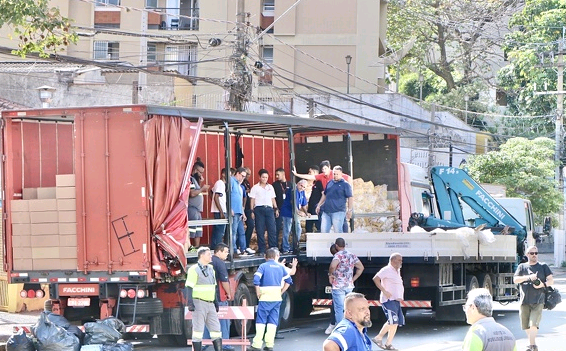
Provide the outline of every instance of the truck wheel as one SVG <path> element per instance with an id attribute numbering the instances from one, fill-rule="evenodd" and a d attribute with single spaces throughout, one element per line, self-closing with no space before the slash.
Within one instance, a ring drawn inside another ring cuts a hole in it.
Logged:
<path id="1" fill-rule="evenodd" d="M 142 299 L 137 301 L 137 306 L 133 306 L 133 301 L 131 305 L 127 304 L 120 305 L 119 316 L 133 316 L 134 312 L 134 307 L 136 307 L 136 317 L 146 317 L 157 316 L 163 313 L 163 302 L 159 299 L 155 299 L 152 298 L 148 299 Z"/>
<path id="2" fill-rule="evenodd" d="M 477 279 L 476 276 L 472 275 L 467 275 L 466 280 L 466 292 L 468 292 L 473 289 L 478 288 L 480 287 Z"/>
<path id="3" fill-rule="evenodd" d="M 293 294 L 293 318 L 304 318 L 308 317 L 311 313 L 313 309 L 312 300 L 313 296 L 310 294 L 297 294 L 295 291 Z"/>
<path id="4" fill-rule="evenodd" d="M 288 327 L 291 325 L 293 318 L 294 297 L 294 293 L 288 289 L 282 296 L 282 303 L 280 307 L 279 322 L 279 328 L 283 329 Z"/>
<path id="5" fill-rule="evenodd" d="M 494 295 L 492 280 L 490 274 L 486 273 L 482 273 L 478 275 L 478 279 L 480 283 L 480 287 L 484 288 L 488 290 L 491 296 L 495 296 Z"/>
<path id="6" fill-rule="evenodd" d="M 244 299 L 246 300 L 248 306 L 256 304 L 254 300 L 252 300 L 252 295 L 250 291 L 245 282 L 240 282 L 237 287 L 234 297 L 233 306 L 241 306 Z M 235 333 L 239 336 L 243 335 L 242 334 L 242 325 L 241 320 L 236 320 L 231 323 Z M 246 324 L 246 334 L 249 333 L 252 327 L 254 320 L 248 320 Z"/>

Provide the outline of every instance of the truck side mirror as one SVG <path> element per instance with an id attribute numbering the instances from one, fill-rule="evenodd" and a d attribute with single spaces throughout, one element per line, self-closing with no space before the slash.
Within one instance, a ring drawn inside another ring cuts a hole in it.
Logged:
<path id="1" fill-rule="evenodd" d="M 543 232 L 545 235 L 549 235 L 552 228 L 552 220 L 550 216 L 548 216 L 544 218 L 543 227 Z"/>

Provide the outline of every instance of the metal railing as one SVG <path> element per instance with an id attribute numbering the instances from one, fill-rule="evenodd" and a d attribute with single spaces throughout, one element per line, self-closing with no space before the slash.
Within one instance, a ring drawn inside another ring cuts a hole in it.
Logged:
<path id="1" fill-rule="evenodd" d="M 157 29 L 164 30 L 199 30 L 199 8 L 192 7 L 181 7 L 177 8 L 167 7 L 159 7 L 155 8 L 148 8 L 147 10 L 153 11 L 160 14 L 160 23 Z"/>

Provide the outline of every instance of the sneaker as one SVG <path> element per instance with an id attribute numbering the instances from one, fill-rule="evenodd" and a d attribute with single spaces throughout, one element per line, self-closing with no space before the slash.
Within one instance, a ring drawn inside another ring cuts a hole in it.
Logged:
<path id="1" fill-rule="evenodd" d="M 243 253 L 238 249 L 236 249 L 236 253 L 237 255 L 241 255 Z"/>
<path id="2" fill-rule="evenodd" d="M 245 253 L 246 252 L 251 255 L 255 254 L 256 252 L 256 251 L 248 247 L 248 248 L 245 249 Z"/>
<path id="3" fill-rule="evenodd" d="M 241 256 L 247 256 L 250 254 L 248 252 L 244 251 L 242 251 L 240 255 Z"/>
<path id="4" fill-rule="evenodd" d="M 330 325 L 326 328 L 325 333 L 326 335 L 330 335 L 335 327 L 336 326 L 332 324 L 328 324 Z"/>
<path id="5" fill-rule="evenodd" d="M 188 253 L 197 253 L 197 249 L 198 250 L 196 247 L 192 246 L 188 249 Z"/>

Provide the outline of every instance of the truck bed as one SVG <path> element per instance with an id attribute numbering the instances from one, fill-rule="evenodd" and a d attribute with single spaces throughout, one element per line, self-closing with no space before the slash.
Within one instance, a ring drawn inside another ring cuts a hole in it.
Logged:
<path id="1" fill-rule="evenodd" d="M 457 261 L 473 262 L 500 261 L 514 262 L 516 258 L 516 237 L 511 235 L 496 235 L 493 244 L 483 244 L 475 237 L 461 238 L 453 233 L 384 233 L 307 233 L 306 253 L 307 259 L 314 260 L 332 257 L 328 249 L 334 242 L 336 237 L 345 238 L 347 250 L 355 254 L 361 259 L 386 258 L 395 252 L 401 253 L 404 258 L 412 260 L 432 263 L 436 262 Z"/>

